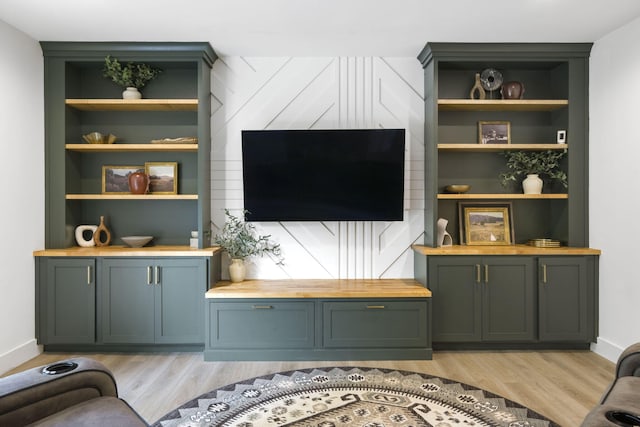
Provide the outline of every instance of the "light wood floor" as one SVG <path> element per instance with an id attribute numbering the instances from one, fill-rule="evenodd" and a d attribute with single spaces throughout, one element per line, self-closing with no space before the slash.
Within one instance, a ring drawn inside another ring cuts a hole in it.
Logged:
<path id="1" fill-rule="evenodd" d="M 353 366 L 386 368 L 419 372 L 451 379 L 481 388 L 522 404 L 566 427 L 579 426 L 586 413 L 596 404 L 604 390 L 613 378 L 614 364 L 590 351 L 505 351 L 497 352 L 458 351 L 454 352 L 435 352 L 432 361 L 353 361 L 321 362 L 204 362 L 202 353 L 126 354 L 81 354 L 99 360 L 112 371 L 118 384 L 119 394 L 151 424 L 164 415 L 187 401 L 213 389 L 242 380 L 282 371 L 323 366 Z M 75 355 L 67 354 L 45 353 L 31 360 L 7 374 L 57 361 Z"/>

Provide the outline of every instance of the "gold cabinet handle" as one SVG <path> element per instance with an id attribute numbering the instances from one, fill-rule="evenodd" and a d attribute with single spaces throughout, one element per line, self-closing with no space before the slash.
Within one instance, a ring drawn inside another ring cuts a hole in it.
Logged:
<path id="1" fill-rule="evenodd" d="M 155 283 L 157 286 L 160 282 L 160 268 L 159 266 L 155 266 L 155 270 L 154 274 L 155 278 Z"/>
<path id="2" fill-rule="evenodd" d="M 481 281 L 481 268 L 480 264 L 477 264 L 475 265 L 476 269 L 476 283 L 480 283 Z"/>
<path id="3" fill-rule="evenodd" d="M 488 264 L 486 264 L 484 265 L 485 275 L 485 283 L 488 283 L 489 281 L 489 268 Z"/>
<path id="4" fill-rule="evenodd" d="M 149 266 L 147 268 L 147 284 L 150 285 L 152 284 L 152 276 L 151 278 L 152 272 L 152 268 L 153 267 Z"/>
<path id="5" fill-rule="evenodd" d="M 92 281 L 91 266 L 87 266 L 87 284 L 90 285 L 91 285 Z"/>
<path id="6" fill-rule="evenodd" d="M 253 305 L 252 308 L 255 309 L 273 309 L 273 306 L 267 305 Z"/>
<path id="7" fill-rule="evenodd" d="M 369 309 L 385 309 L 385 306 L 383 305 L 367 305 L 366 308 Z"/>
<path id="8" fill-rule="evenodd" d="M 543 284 L 547 284 L 547 266 L 546 264 L 542 264 L 543 280 Z"/>

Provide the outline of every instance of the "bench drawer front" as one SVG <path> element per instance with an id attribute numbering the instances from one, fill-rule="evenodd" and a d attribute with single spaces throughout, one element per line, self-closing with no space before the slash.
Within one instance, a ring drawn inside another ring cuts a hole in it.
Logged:
<path id="1" fill-rule="evenodd" d="M 323 332 L 324 346 L 334 348 L 350 348 L 421 347 L 427 347 L 427 299 L 414 299 L 410 301 L 402 300 L 368 300 L 323 302 Z"/>
<path id="2" fill-rule="evenodd" d="M 314 344 L 314 319 L 315 315 L 313 302 L 287 302 L 264 300 L 244 302 L 208 302 L 208 317 L 209 327 L 208 346 L 212 348 L 241 349 L 253 348 L 257 349 L 280 348 L 312 348 Z"/>

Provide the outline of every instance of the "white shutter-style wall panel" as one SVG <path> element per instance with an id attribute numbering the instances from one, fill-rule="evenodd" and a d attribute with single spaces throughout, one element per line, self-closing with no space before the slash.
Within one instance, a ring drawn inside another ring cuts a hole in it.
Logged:
<path id="1" fill-rule="evenodd" d="M 301 278 L 413 278 L 413 256 L 410 245 L 421 241 L 423 230 L 424 182 L 424 137 L 423 70 L 416 58 L 341 57 L 335 58 L 258 58 L 224 57 L 214 63 L 212 77 L 213 106 L 212 125 L 212 214 L 215 234 L 224 223 L 224 208 L 240 215 L 243 207 L 242 190 L 241 134 L 242 129 L 406 128 L 404 221 L 399 222 L 305 222 L 257 223 L 256 227 L 261 234 L 268 234 L 282 246 L 286 264 L 279 266 L 270 259 L 251 259 L 248 265 L 248 277 L 264 279 Z M 227 277 L 227 260 L 224 256 L 223 277 Z"/>

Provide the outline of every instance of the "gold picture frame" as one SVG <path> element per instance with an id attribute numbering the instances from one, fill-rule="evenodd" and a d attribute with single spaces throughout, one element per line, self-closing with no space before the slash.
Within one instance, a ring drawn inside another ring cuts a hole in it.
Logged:
<path id="1" fill-rule="evenodd" d="M 144 170 L 149 177 L 149 194 L 177 194 L 178 182 L 178 166 L 177 162 L 146 162 Z"/>
<path id="2" fill-rule="evenodd" d="M 145 166 L 102 165 L 102 183 L 101 188 L 102 194 L 130 194 L 128 179 L 129 174 L 140 171 L 141 172 L 145 172 Z"/>
<path id="3" fill-rule="evenodd" d="M 508 121 L 478 121 L 478 144 L 511 144 L 510 122 Z"/>
<path id="4" fill-rule="evenodd" d="M 460 235 L 466 245 L 513 245 L 515 241 L 514 234 L 512 205 L 510 202 L 502 203 L 464 203 L 462 201 L 459 205 Z"/>

